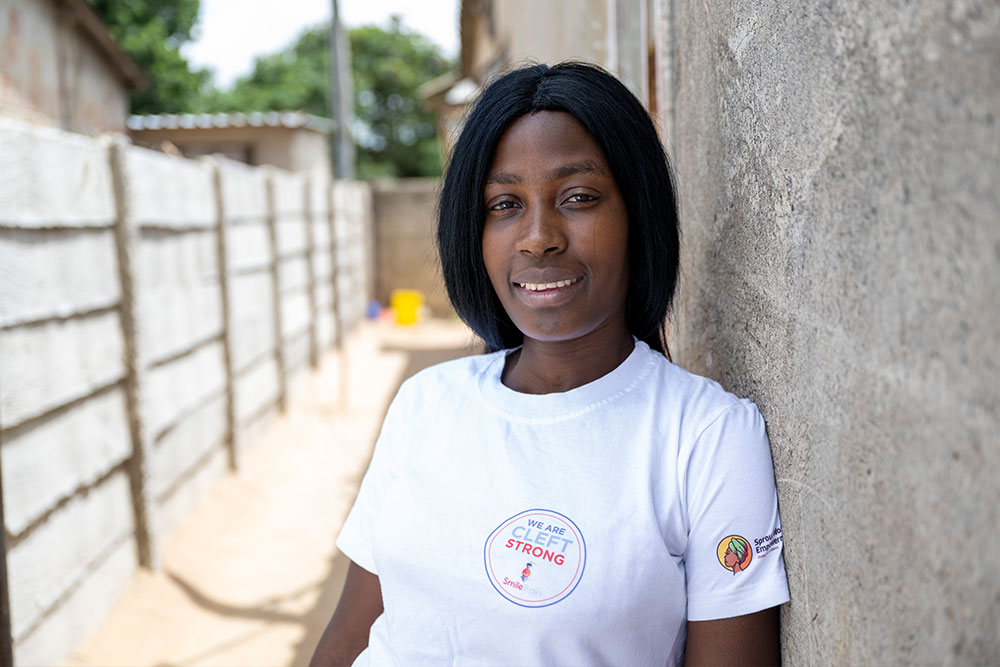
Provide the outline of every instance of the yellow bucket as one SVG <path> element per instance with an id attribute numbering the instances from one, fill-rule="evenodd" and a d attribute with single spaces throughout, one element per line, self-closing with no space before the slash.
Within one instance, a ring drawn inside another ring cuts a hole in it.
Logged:
<path id="1" fill-rule="evenodd" d="M 392 290 L 390 297 L 390 305 L 395 315 L 395 320 L 398 325 L 411 325 L 416 323 L 418 319 L 418 312 L 424 301 L 424 296 L 421 291 L 404 289 Z"/>

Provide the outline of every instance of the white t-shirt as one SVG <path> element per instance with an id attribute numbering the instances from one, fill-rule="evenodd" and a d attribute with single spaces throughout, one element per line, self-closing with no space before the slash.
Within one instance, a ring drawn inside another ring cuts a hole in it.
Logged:
<path id="1" fill-rule="evenodd" d="M 776 606 L 789 600 L 781 549 L 782 545 L 772 463 L 763 421 L 754 404 L 726 392 L 715 382 L 686 372 L 640 341 L 617 369 L 593 382 L 567 392 L 542 395 L 519 394 L 499 382 L 506 352 L 459 359 L 426 369 L 403 384 L 388 411 L 372 461 L 337 544 L 352 561 L 380 577 L 385 612 L 372 625 L 369 646 L 354 665 L 663 665 L 682 661 L 687 621 L 734 617 Z"/>

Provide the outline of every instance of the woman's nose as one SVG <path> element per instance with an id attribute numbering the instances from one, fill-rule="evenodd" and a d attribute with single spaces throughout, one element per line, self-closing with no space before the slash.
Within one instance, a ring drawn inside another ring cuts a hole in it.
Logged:
<path id="1" fill-rule="evenodd" d="M 521 234 L 518 240 L 517 251 L 541 257 L 550 254 L 556 254 L 565 250 L 567 242 L 559 213 L 544 206 L 533 206 L 522 215 Z"/>

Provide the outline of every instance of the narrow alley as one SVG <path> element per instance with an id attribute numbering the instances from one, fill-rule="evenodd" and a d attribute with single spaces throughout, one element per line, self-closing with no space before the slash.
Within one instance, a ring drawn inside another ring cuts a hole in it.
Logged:
<path id="1" fill-rule="evenodd" d="M 161 571 L 141 571 L 98 631 L 65 663 L 74 667 L 89 665 L 306 665 L 339 596 L 348 563 L 333 545 L 367 465 L 384 411 L 402 380 L 426 366 L 476 351 L 473 336 L 457 321 L 434 320 L 409 327 L 365 321 L 346 341 L 343 353 L 331 350 L 286 413 L 274 421 L 249 452 L 243 471 L 216 481 L 184 523 L 165 539 Z"/>

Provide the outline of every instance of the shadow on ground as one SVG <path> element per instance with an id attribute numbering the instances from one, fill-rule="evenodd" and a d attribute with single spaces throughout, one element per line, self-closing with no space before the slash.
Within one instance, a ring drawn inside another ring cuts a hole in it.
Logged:
<path id="1" fill-rule="evenodd" d="M 306 631 L 301 642 L 295 647 L 295 655 L 290 667 L 307 667 L 316 646 L 335 608 L 341 594 L 350 560 L 338 551 L 330 562 L 329 574 L 323 584 L 317 604 L 300 620 Z M 482 352 L 482 346 L 474 343 L 441 347 L 414 347 L 396 339 L 390 342 L 383 342 L 380 349 L 384 353 L 397 353 L 405 355 L 405 365 L 392 392 L 393 396 L 404 381 L 420 371 L 433 365 L 454 359 Z M 356 487 L 360 485 L 361 477 L 356 480 Z"/>
<path id="2" fill-rule="evenodd" d="M 338 551 L 331 561 L 329 576 L 323 584 L 321 593 L 314 608 L 307 613 L 303 619 L 303 624 L 305 631 L 301 641 L 294 649 L 294 657 L 290 667 L 307 667 L 317 644 L 335 608 L 344 584 L 350 560 Z"/>

